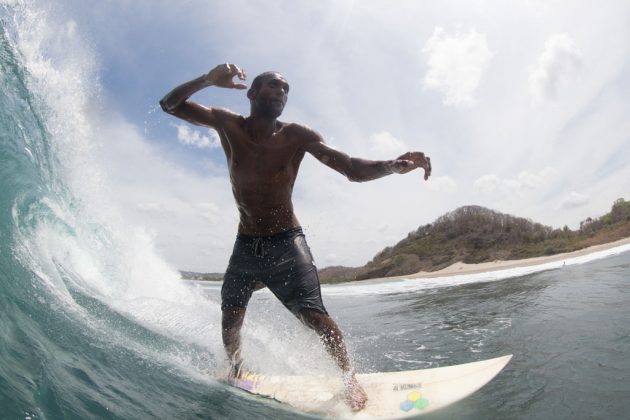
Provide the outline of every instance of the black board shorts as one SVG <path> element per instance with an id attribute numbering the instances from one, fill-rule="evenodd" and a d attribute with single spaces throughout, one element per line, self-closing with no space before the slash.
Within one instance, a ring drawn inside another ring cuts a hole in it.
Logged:
<path id="1" fill-rule="evenodd" d="M 302 229 L 298 227 L 269 236 L 254 236 L 238 234 L 224 279 L 221 294 L 222 301 L 221 308 L 238 307 L 246 308 L 258 281 L 263 283 L 294 315 L 298 316 L 301 309 L 313 309 L 325 314 L 327 313 L 322 301 L 320 284 L 315 264 Z"/>

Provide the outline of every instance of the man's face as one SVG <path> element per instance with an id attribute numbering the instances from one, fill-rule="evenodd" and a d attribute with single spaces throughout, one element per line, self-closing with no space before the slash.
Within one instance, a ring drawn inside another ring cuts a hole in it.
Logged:
<path id="1" fill-rule="evenodd" d="M 261 86 L 255 94 L 254 100 L 259 111 L 264 115 L 276 118 L 281 115 L 288 99 L 289 85 L 284 77 L 278 73 L 273 73 L 263 79 Z"/>

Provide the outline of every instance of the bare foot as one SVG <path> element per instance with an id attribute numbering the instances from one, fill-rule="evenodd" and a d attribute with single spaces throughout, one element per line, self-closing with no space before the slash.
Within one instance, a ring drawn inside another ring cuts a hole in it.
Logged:
<path id="1" fill-rule="evenodd" d="M 345 400 L 354 412 L 362 410 L 366 406 L 368 399 L 367 394 L 363 388 L 359 383 L 353 373 L 352 375 L 344 378 L 345 392 Z"/>
<path id="2" fill-rule="evenodd" d="M 243 369 L 242 370 L 243 365 L 243 361 L 241 360 L 233 364 L 231 364 L 227 377 L 228 383 L 232 383 L 239 379 L 242 379 L 245 373 Z"/>

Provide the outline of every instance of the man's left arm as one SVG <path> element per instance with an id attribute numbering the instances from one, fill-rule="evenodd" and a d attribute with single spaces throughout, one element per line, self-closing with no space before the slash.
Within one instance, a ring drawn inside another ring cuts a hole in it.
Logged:
<path id="1" fill-rule="evenodd" d="M 325 143 L 322 137 L 317 132 L 307 129 L 304 149 L 320 161 L 345 176 L 351 181 L 356 182 L 363 182 L 377 179 L 390 174 L 397 173 L 401 174 L 409 172 L 417 168 L 423 168 L 425 173 L 423 179 L 427 180 L 431 174 L 431 163 L 430 158 L 421 152 L 408 152 L 395 159 L 379 161 L 363 159 L 350 156 L 333 148 Z"/>

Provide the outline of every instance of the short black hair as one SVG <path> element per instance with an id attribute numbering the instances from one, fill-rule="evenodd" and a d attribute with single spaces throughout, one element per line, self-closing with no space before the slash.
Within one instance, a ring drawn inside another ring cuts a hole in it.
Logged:
<path id="1" fill-rule="evenodd" d="M 250 90 L 251 89 L 258 91 L 260 88 L 264 80 L 273 76 L 281 73 L 274 71 L 268 71 L 263 73 L 262 73 L 255 77 L 252 82 Z"/>

